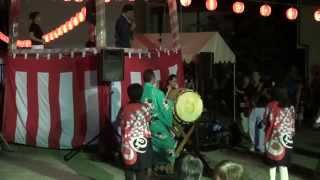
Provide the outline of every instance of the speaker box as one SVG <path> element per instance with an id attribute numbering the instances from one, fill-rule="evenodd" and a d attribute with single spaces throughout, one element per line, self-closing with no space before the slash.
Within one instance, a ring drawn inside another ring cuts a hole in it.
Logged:
<path id="1" fill-rule="evenodd" d="M 99 66 L 99 68 L 100 74 L 99 72 L 100 77 L 100 81 L 104 82 L 121 81 L 124 79 L 124 50 L 102 50 L 101 55 Z"/>
<path id="2" fill-rule="evenodd" d="M 206 107 L 211 106 L 213 96 L 214 82 L 214 54 L 212 53 L 200 53 L 197 58 L 197 61 L 195 65 L 196 77 L 197 90 L 198 92 L 201 96 L 204 101 L 205 108 Z"/>
<path id="3" fill-rule="evenodd" d="M 198 56 L 198 62 L 196 66 L 197 72 L 198 70 L 198 74 L 202 79 L 205 78 L 211 78 L 213 77 L 214 59 L 214 55 L 213 53 L 201 52 Z"/>

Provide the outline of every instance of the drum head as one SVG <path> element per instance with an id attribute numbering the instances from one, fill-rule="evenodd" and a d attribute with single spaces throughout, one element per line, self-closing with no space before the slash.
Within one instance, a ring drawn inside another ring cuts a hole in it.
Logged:
<path id="1" fill-rule="evenodd" d="M 203 111 L 203 103 L 200 96 L 197 93 L 190 91 L 186 92 L 185 92 L 178 96 L 175 106 L 175 112 L 177 117 L 186 123 L 191 123 L 197 120 L 200 116 Z"/>

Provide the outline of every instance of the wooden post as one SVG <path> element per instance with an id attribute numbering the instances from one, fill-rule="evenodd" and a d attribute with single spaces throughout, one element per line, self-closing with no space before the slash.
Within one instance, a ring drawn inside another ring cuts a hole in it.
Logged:
<path id="1" fill-rule="evenodd" d="M 96 0 L 96 44 L 97 48 L 104 48 L 107 46 L 106 23 L 105 7 L 105 3 L 104 0 Z"/>

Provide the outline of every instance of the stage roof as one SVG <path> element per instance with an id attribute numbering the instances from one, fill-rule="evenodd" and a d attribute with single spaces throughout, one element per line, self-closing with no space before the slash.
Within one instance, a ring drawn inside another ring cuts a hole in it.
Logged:
<path id="1" fill-rule="evenodd" d="M 218 64 L 219 63 L 235 63 L 236 59 L 235 55 L 218 32 L 198 32 L 196 33 L 180 33 L 180 40 L 182 48 L 182 53 L 183 59 L 187 62 L 191 62 L 196 55 L 201 52 L 214 52 L 214 63 Z M 173 49 L 172 38 L 171 33 L 165 33 L 161 35 L 161 44 L 160 41 L 160 34 L 136 34 L 132 46 L 134 48 L 142 49 L 149 48 L 147 49 L 154 48 Z"/>

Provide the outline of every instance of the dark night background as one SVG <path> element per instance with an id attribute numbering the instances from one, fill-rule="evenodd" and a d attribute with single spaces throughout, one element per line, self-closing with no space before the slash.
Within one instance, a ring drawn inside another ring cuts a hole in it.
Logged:
<path id="1" fill-rule="evenodd" d="M 9 15 L 9 0 L 0 0 L 0 31 L 6 34 L 8 34 L 8 25 L 9 21 L 8 23 Z M 6 50 L 7 45 L 4 42 L 0 41 L 0 54 L 5 48 Z"/>
<path id="2" fill-rule="evenodd" d="M 268 74 L 272 69 L 272 73 L 280 74 L 283 73 L 283 68 L 292 65 L 298 66 L 302 77 L 305 69 L 306 49 L 297 49 L 299 43 L 298 24 L 299 20 L 294 21 L 290 21 L 286 18 L 285 13 L 286 9 L 290 7 L 290 3 L 297 4 L 296 0 L 284 0 L 280 2 L 284 4 L 269 4 L 272 8 L 272 14 L 268 17 L 262 17 L 259 12 L 259 9 L 263 2 L 259 2 L 245 1 L 245 12 L 239 15 L 233 13 L 232 6 L 233 0 L 226 0 L 222 1 L 218 1 L 218 9 L 208 16 L 209 22 L 208 24 L 201 24 L 199 30 L 202 31 L 219 31 L 224 38 L 235 53 L 237 57 L 238 70 L 243 71 L 257 70 Z M 205 1 L 192 1 L 192 5 L 182 10 L 190 12 L 205 11 Z M 224 18 L 218 18 L 223 14 Z M 224 23 L 230 24 L 225 27 Z"/>

